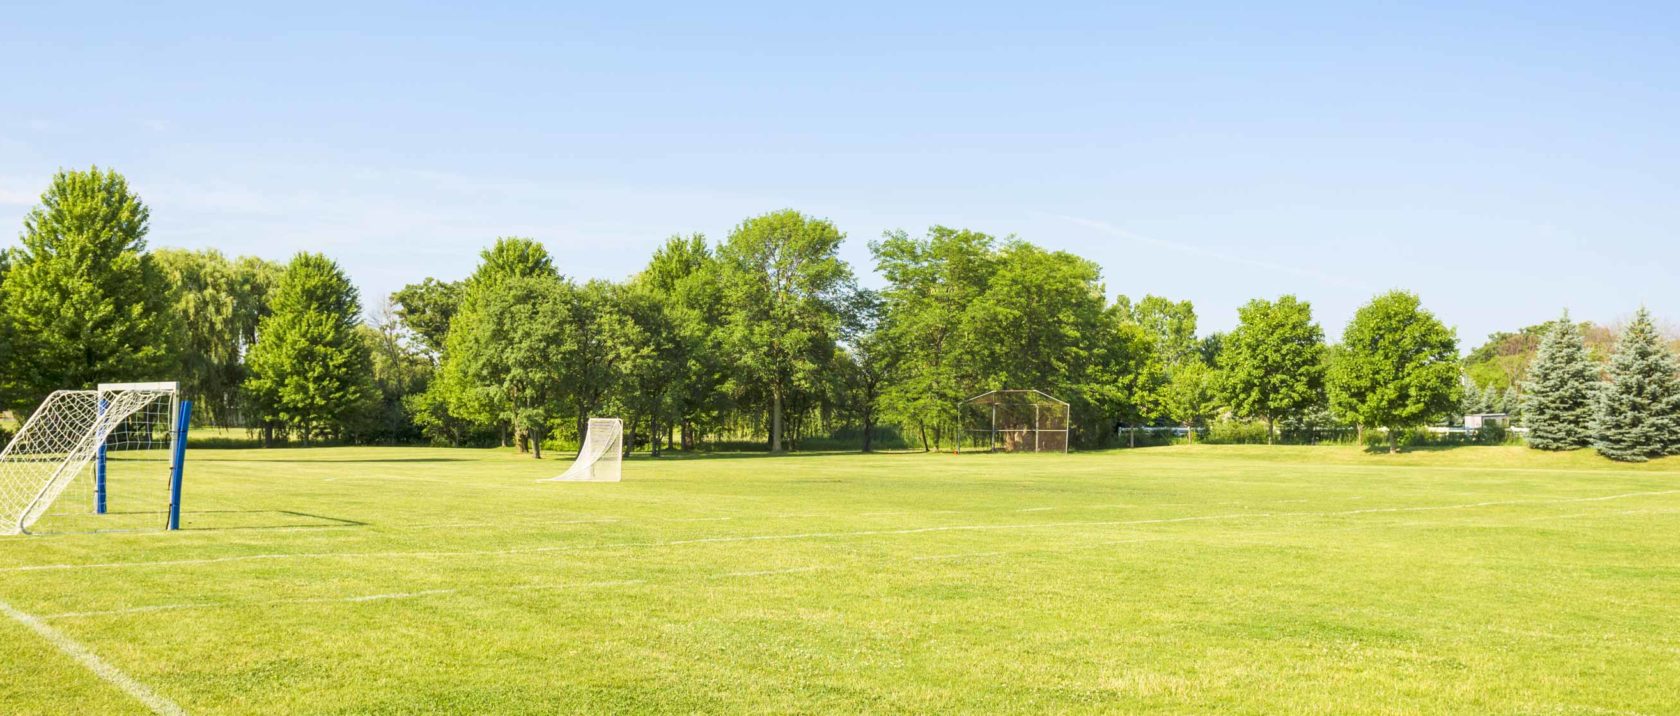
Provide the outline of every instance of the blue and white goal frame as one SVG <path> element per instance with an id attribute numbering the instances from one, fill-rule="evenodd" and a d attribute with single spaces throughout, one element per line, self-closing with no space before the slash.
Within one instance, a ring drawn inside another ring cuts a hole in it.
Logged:
<path id="1" fill-rule="evenodd" d="M 191 400 L 181 398 L 176 381 L 145 383 L 119 383 L 99 384 L 97 388 L 100 396 L 99 409 L 102 415 L 107 406 L 106 395 L 111 392 L 128 391 L 167 392 L 170 396 L 171 429 L 169 435 L 170 462 L 169 467 L 169 500 L 165 529 L 173 531 L 180 529 L 180 514 L 187 441 L 193 404 Z M 107 447 L 103 439 L 97 449 L 94 476 L 94 513 L 107 514 Z"/>

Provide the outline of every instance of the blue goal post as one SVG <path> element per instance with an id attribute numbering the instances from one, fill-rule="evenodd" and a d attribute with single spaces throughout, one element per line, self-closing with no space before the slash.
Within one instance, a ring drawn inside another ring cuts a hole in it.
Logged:
<path id="1" fill-rule="evenodd" d="M 110 404 L 106 393 L 125 390 L 166 392 L 170 393 L 168 482 L 169 496 L 165 530 L 176 530 L 180 529 L 180 514 L 187 441 L 193 404 L 191 400 L 180 399 L 175 393 L 178 384 L 172 382 L 151 383 L 103 384 L 98 386 L 99 396 L 97 407 L 98 417 L 102 420 Z M 106 515 L 108 502 L 108 440 L 101 440 L 95 455 L 94 484 L 94 513 Z"/>

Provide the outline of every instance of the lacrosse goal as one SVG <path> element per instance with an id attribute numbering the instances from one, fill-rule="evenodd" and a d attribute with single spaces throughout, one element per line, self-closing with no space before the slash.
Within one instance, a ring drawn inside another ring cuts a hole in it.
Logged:
<path id="1" fill-rule="evenodd" d="M 576 461 L 562 474 L 546 481 L 588 481 L 615 482 L 621 480 L 623 422 L 616 418 L 593 418 L 589 420 Z"/>
<path id="2" fill-rule="evenodd" d="M 72 530 L 135 527 L 178 529 L 184 443 L 192 403 L 181 400 L 175 382 L 102 384 L 95 390 L 64 390 L 53 392 L 28 418 L 0 454 L 0 536 L 38 531 L 37 524 Z M 66 493 L 85 496 L 85 500 L 60 500 Z"/>

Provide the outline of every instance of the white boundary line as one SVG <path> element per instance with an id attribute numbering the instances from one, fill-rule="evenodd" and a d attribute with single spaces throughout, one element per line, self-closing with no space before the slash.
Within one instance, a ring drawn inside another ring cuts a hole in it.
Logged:
<path id="1" fill-rule="evenodd" d="M 4 601 L 0 601 L 0 611 L 33 631 L 103 680 L 117 687 L 142 703 L 154 713 L 163 716 L 185 716 L 185 712 L 178 704 L 154 691 L 109 663 L 78 642 L 38 618 L 17 609 Z"/>

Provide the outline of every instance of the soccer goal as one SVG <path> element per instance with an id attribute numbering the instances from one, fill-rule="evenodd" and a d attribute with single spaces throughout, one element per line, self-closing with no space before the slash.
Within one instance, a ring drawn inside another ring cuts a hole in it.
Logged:
<path id="1" fill-rule="evenodd" d="M 0 454 L 0 535 L 42 531 L 39 526 L 52 526 L 46 531 L 148 527 L 178 530 L 186 431 L 191 409 L 191 401 L 182 401 L 175 382 L 100 384 L 96 390 L 63 390 L 54 392 L 32 413 Z M 85 499 L 61 499 L 68 495 L 80 495 Z"/>
<path id="2" fill-rule="evenodd" d="M 591 418 L 588 423 L 579 454 L 573 464 L 563 474 L 545 481 L 621 481 L 623 421 L 616 418 Z"/>

